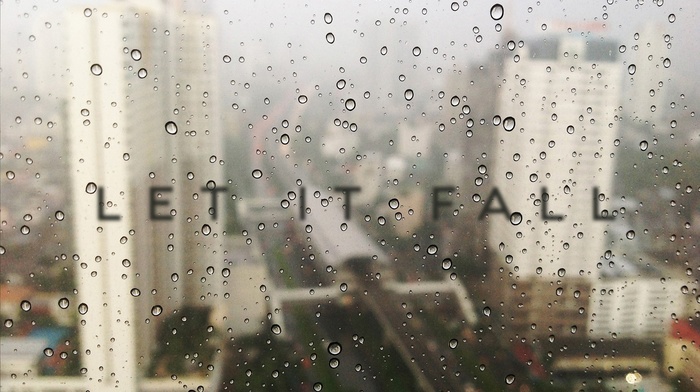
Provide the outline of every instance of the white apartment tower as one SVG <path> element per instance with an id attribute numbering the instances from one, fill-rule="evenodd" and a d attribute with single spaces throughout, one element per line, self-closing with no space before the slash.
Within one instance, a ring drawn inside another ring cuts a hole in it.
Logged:
<path id="1" fill-rule="evenodd" d="M 500 191 L 510 212 L 519 212 L 523 217 L 522 224 L 510 224 L 501 213 L 489 218 L 491 245 L 497 249 L 502 242 L 505 247 L 503 254 L 513 255 L 513 262 L 507 265 L 521 278 L 538 276 L 554 278 L 562 274 L 591 276 L 596 274 L 596 264 L 605 252 L 604 233 L 609 222 L 594 219 L 595 189 L 606 197 L 598 203 L 599 211 L 611 205 L 607 199 L 612 189 L 614 161 L 611 155 L 614 151 L 621 94 L 622 65 L 614 61 L 617 48 L 614 43 L 600 40 L 553 36 L 541 41 L 529 41 L 516 62 L 512 57 L 504 59 L 503 81 L 498 90 L 501 122 L 511 116 L 515 121 L 515 128 L 510 132 L 501 127 L 494 130 L 501 135 L 496 137 L 495 164 L 489 170 L 492 185 Z M 546 221 L 542 209 L 542 203 L 546 203 Z M 542 198 L 544 188 L 549 197 Z"/>
<path id="2" fill-rule="evenodd" d="M 490 185 L 500 192 L 509 214 L 522 214 L 522 219 L 509 220 L 503 213 L 493 212 L 488 216 L 489 243 L 497 265 L 515 281 L 517 289 L 506 289 L 515 324 L 519 324 L 527 334 L 549 334 L 553 331 L 585 330 L 585 315 L 579 310 L 586 307 L 591 282 L 599 275 L 597 266 L 606 251 L 605 234 L 609 221 L 594 218 L 596 203 L 599 215 L 603 209 L 613 208 L 609 199 L 613 184 L 615 140 L 617 136 L 623 65 L 615 60 L 618 48 L 615 43 L 599 39 L 552 35 L 539 41 L 529 39 L 522 49 L 516 47 L 505 56 L 501 82 L 496 93 L 501 124 L 494 127 L 495 159 L 488 169 Z M 495 198 L 491 205 L 494 209 L 502 207 Z"/>
<path id="3" fill-rule="evenodd" d="M 64 19 L 67 33 L 65 54 L 67 114 L 66 124 L 69 144 L 76 253 L 81 257 L 77 270 L 77 302 L 88 305 L 80 331 L 81 351 L 91 353 L 82 357 L 95 390 L 117 385 L 124 390 L 137 390 L 137 382 L 149 365 L 159 321 L 185 304 L 210 305 L 207 298 L 218 294 L 200 281 L 206 268 L 224 257 L 217 253 L 225 218 L 225 197 L 220 193 L 216 220 L 210 214 L 211 194 L 200 189 L 212 180 L 222 187 L 219 115 L 216 108 L 216 64 L 220 57 L 215 52 L 214 23 L 203 17 L 179 13 L 157 2 L 143 3 L 127 1 L 104 6 L 71 8 Z M 156 199 L 155 214 L 165 219 L 151 219 L 151 199 Z M 177 133 L 165 130 L 168 122 L 177 124 Z M 162 307 L 162 314 L 151 310 L 155 307 Z"/>

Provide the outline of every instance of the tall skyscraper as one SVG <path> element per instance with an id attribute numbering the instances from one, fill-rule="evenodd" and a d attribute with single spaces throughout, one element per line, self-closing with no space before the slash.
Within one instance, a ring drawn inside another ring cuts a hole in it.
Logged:
<path id="1" fill-rule="evenodd" d="M 499 118 L 493 120 L 499 135 L 495 137 L 495 162 L 489 169 L 491 185 L 501 193 L 510 218 L 493 211 L 488 218 L 490 243 L 498 264 L 517 282 L 515 288 L 506 289 L 515 313 L 514 321 L 536 334 L 549 334 L 548 328 L 566 330 L 586 304 L 587 290 L 598 274 L 597 266 L 606 250 L 604 233 L 608 222 L 599 216 L 602 209 L 609 208 L 614 170 L 613 151 L 618 129 L 617 118 L 621 99 L 620 84 L 624 66 L 614 61 L 617 47 L 613 42 L 564 36 L 552 36 L 540 41 L 530 41 L 522 50 L 515 48 L 504 60 L 502 80 L 498 93 Z M 491 208 L 504 207 L 494 198 Z"/>
<path id="2" fill-rule="evenodd" d="M 81 268 L 77 269 L 77 299 L 81 306 L 80 342 L 84 352 L 83 367 L 87 368 L 93 382 L 133 390 L 150 363 L 160 320 L 186 306 L 211 307 L 221 285 L 202 283 L 224 258 L 219 248 L 226 214 L 220 192 L 217 211 L 212 210 L 212 189 L 221 187 L 221 133 L 216 105 L 216 64 L 219 58 L 213 34 L 214 23 L 204 17 L 179 14 L 177 10 L 165 10 L 157 3 L 141 5 L 131 1 L 93 8 L 71 9 L 66 15 L 67 34 L 66 65 L 69 85 L 67 91 L 67 122 L 73 196 L 73 224 L 76 248 Z"/>

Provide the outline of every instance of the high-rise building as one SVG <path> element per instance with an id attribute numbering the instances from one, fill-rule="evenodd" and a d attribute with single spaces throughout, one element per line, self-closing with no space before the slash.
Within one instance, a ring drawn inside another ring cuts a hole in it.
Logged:
<path id="1" fill-rule="evenodd" d="M 77 300 L 81 314 L 88 313 L 80 323 L 80 343 L 84 352 L 83 365 L 101 387 L 118 383 L 121 388 L 134 391 L 138 379 L 150 365 L 160 321 L 186 306 L 212 307 L 222 285 L 201 283 L 215 271 L 220 273 L 224 257 L 220 247 L 225 215 L 223 195 L 211 189 L 221 188 L 222 148 L 216 97 L 216 64 L 220 57 L 216 54 L 215 23 L 204 17 L 179 14 L 156 3 L 123 2 L 93 9 L 71 8 L 66 17 L 67 119 L 73 200 L 72 214 L 76 251 L 80 258 L 77 270 Z M 218 210 L 212 210 L 212 192 L 218 196 Z"/>
<path id="2" fill-rule="evenodd" d="M 606 249 L 604 233 L 609 222 L 603 219 L 601 211 L 609 206 L 614 170 L 613 151 L 618 128 L 617 119 L 621 96 L 622 65 L 615 61 L 617 47 L 613 42 L 554 35 L 540 41 L 531 41 L 522 50 L 513 45 L 504 60 L 501 84 L 497 87 L 499 115 L 492 120 L 494 127 L 495 161 L 488 169 L 490 185 L 500 193 L 502 201 L 493 196 L 490 206 L 492 210 L 507 209 L 507 213 L 494 211 L 488 217 L 489 239 L 497 264 L 516 281 L 515 290 L 508 286 L 509 303 L 519 315 L 515 321 L 535 333 L 552 333 L 546 329 L 568 331 L 574 328 L 577 317 L 585 317 L 578 309 L 585 307 L 591 280 L 598 276 L 597 266 Z"/>

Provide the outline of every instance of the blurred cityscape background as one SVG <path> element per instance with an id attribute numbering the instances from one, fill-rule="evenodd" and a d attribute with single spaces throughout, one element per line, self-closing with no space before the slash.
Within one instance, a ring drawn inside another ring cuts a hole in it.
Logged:
<path id="1" fill-rule="evenodd" d="M 700 4 L 664 4 L 664 0 L 628 2 L 608 1 L 593 5 L 566 1 L 548 5 L 539 2 L 366 4 L 261 5 L 256 3 L 128 1 L 31 3 L 1 2 L 0 115 L 0 218 L 0 386 L 7 391 L 193 390 L 356 391 L 689 391 L 700 390 L 700 247 L 700 119 L 700 83 L 694 72 L 698 59 Z"/>

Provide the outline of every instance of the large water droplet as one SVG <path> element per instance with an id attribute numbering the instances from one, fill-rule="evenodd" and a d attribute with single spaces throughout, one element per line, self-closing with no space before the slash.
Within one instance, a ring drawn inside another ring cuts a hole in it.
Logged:
<path id="1" fill-rule="evenodd" d="M 442 269 L 445 270 L 449 270 L 452 266 L 452 260 L 449 258 L 445 258 L 442 262 Z"/>
<path id="2" fill-rule="evenodd" d="M 636 71 L 636 65 L 634 64 L 632 64 L 628 66 L 628 72 L 630 75 L 634 75 Z"/>
<path id="3" fill-rule="evenodd" d="M 342 350 L 342 346 L 337 342 L 333 342 L 329 344 L 328 348 L 328 352 L 333 355 L 338 355 Z"/>
<path id="4" fill-rule="evenodd" d="M 429 245 L 427 249 L 427 253 L 430 255 L 434 255 L 437 254 L 438 250 L 438 246 L 434 245 Z"/>
<path id="5" fill-rule="evenodd" d="M 404 98 L 408 101 L 412 100 L 414 96 L 414 93 L 412 89 L 406 89 L 404 93 Z"/>
<path id="6" fill-rule="evenodd" d="M 133 60 L 137 61 L 141 60 L 142 56 L 142 55 L 141 51 L 137 49 L 133 49 L 130 53 Z"/>
<path id="7" fill-rule="evenodd" d="M 165 130 L 168 134 L 173 135 L 177 134 L 178 130 L 178 127 L 176 123 L 172 121 L 168 121 L 165 125 Z"/>
<path id="8" fill-rule="evenodd" d="M 354 99 L 347 99 L 345 102 L 345 108 L 349 111 L 351 111 L 355 109 L 356 105 L 356 103 Z"/>
<path id="9" fill-rule="evenodd" d="M 58 306 L 62 309 L 66 309 L 68 308 L 70 303 L 69 302 L 68 298 L 62 297 L 64 298 L 59 299 L 58 304 Z"/>
<path id="10" fill-rule="evenodd" d="M 30 302 L 26 300 L 22 300 L 20 304 L 20 308 L 24 311 L 27 312 L 32 309 L 31 308 L 32 306 Z"/>
<path id="11" fill-rule="evenodd" d="M 506 376 L 505 379 L 506 384 L 510 385 L 514 383 L 515 379 L 515 376 L 512 374 L 510 374 Z"/>
<path id="12" fill-rule="evenodd" d="M 504 15 L 504 9 L 502 5 L 497 3 L 492 6 L 490 10 L 490 15 L 493 20 L 501 20 Z"/>
<path id="13" fill-rule="evenodd" d="M 626 238 L 630 240 L 634 239 L 635 237 L 635 231 L 633 230 L 629 230 L 626 234 Z"/>
<path id="14" fill-rule="evenodd" d="M 503 127 L 506 131 L 510 132 L 511 130 L 512 132 L 515 127 L 516 123 L 514 118 L 509 116 L 504 119 L 503 120 Z"/>
<path id="15" fill-rule="evenodd" d="M 458 340 L 456 339 L 451 339 L 448 344 L 451 349 L 455 349 L 458 345 Z"/>
<path id="16" fill-rule="evenodd" d="M 394 210 L 398 208 L 400 204 L 399 200 L 395 198 L 392 198 L 388 203 L 389 207 Z"/>
<path id="17" fill-rule="evenodd" d="M 329 13 L 325 13 L 324 16 L 324 22 L 327 24 L 331 24 L 333 20 L 333 16 Z"/>
<path id="18" fill-rule="evenodd" d="M 335 37 L 333 33 L 330 32 L 326 34 L 326 40 L 329 44 L 333 44 L 335 41 Z"/>
<path id="19" fill-rule="evenodd" d="M 271 327 L 271 332 L 276 335 L 280 335 L 282 331 L 281 327 L 277 324 L 273 324 Z"/>
<path id="20" fill-rule="evenodd" d="M 89 182 L 86 186 L 85 191 L 89 194 L 93 194 L 95 193 L 97 189 L 97 185 L 93 182 Z"/>
<path id="21" fill-rule="evenodd" d="M 257 169 L 254 169 L 252 173 L 253 178 L 258 179 L 260 179 L 261 178 L 263 174 L 261 170 Z"/>
<path id="22" fill-rule="evenodd" d="M 163 309 L 160 305 L 154 305 L 151 310 L 151 314 L 154 316 L 158 316 L 162 313 Z"/>
<path id="23" fill-rule="evenodd" d="M 511 224 L 515 225 L 519 225 L 522 221 L 523 217 L 521 213 L 517 212 L 515 212 L 511 214 L 510 219 Z"/>
<path id="24" fill-rule="evenodd" d="M 93 64 L 92 66 L 91 64 L 90 70 L 93 75 L 97 76 L 101 75 L 103 71 L 102 68 L 100 64 Z"/>
<path id="25" fill-rule="evenodd" d="M 79 314 L 84 315 L 88 312 L 88 305 L 84 303 L 80 303 L 82 304 L 79 304 L 78 309 Z"/>

